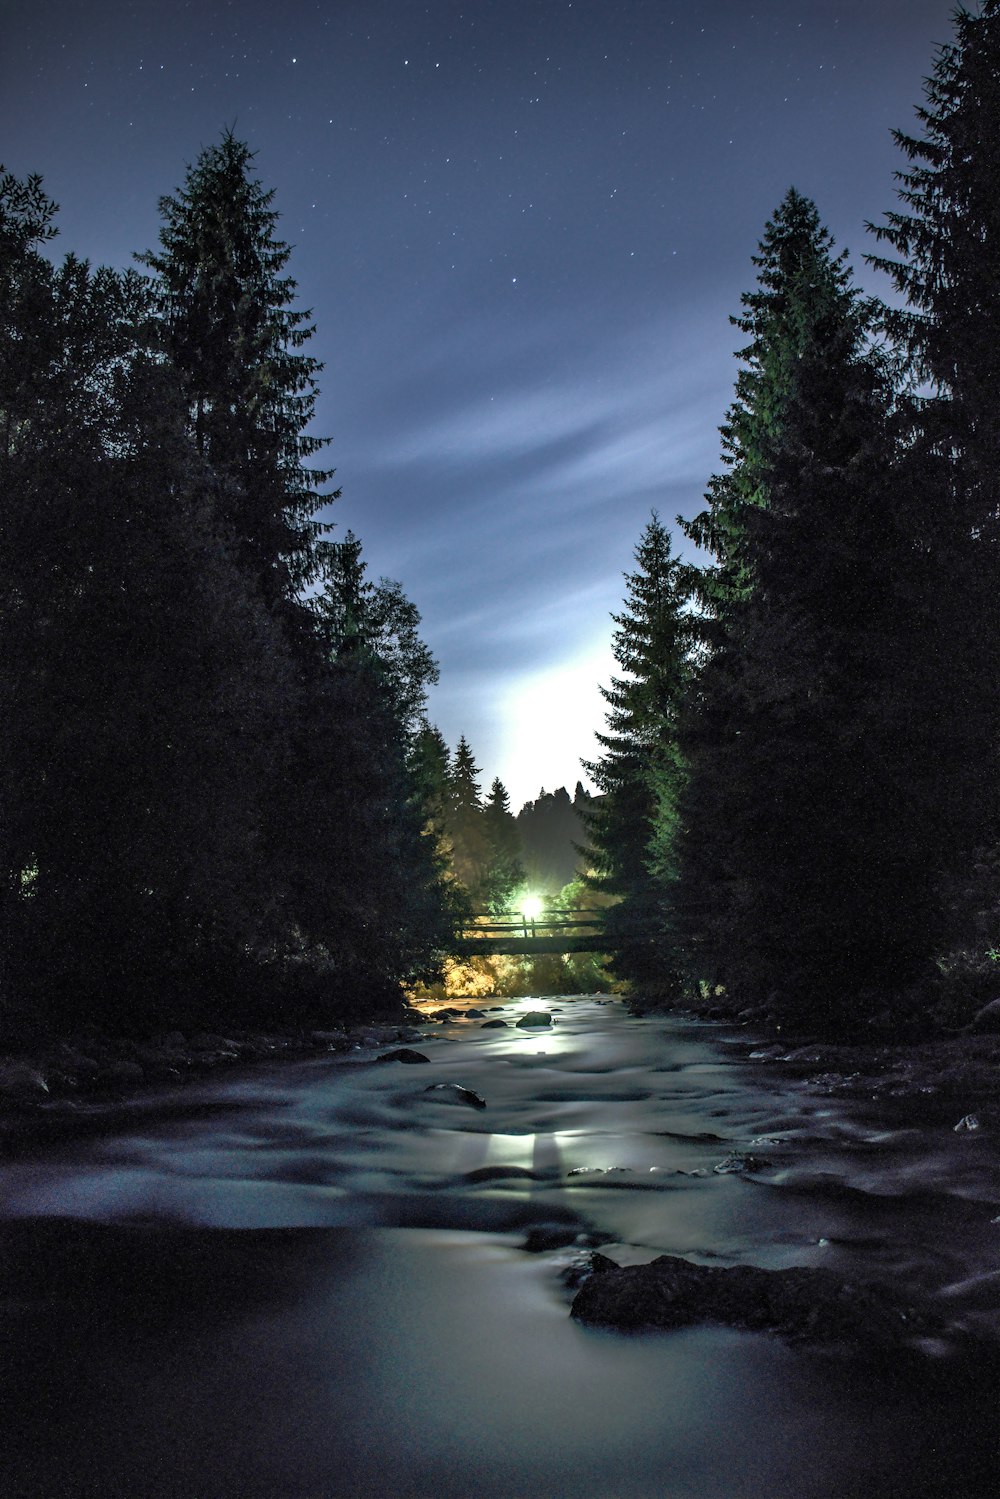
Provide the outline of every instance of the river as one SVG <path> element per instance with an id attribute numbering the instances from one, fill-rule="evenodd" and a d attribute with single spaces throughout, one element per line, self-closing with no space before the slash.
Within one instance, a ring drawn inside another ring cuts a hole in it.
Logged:
<path id="1" fill-rule="evenodd" d="M 630 1017 L 617 1002 L 581 997 L 510 1002 L 489 1015 L 509 1025 L 485 1028 L 480 1017 L 426 1026 L 426 1064 L 377 1063 L 374 1050 L 244 1070 L 135 1099 L 71 1142 L 41 1146 L 0 1168 L 0 1393 L 0 1490 L 7 1499 L 612 1499 L 921 1499 L 975 1499 L 1000 1492 L 996 1366 L 942 1349 L 886 1365 L 717 1327 L 630 1337 L 588 1330 L 571 1321 L 560 1273 L 580 1247 L 524 1248 L 579 1233 L 625 1264 L 666 1252 L 714 1265 L 816 1266 L 929 1291 L 993 1273 L 1000 1263 L 1000 1174 L 990 1130 L 955 1130 L 954 1110 L 825 1096 L 771 1064 L 751 1061 L 723 1030 L 687 1019 Z M 518 1029 L 513 1021 L 539 1006 L 553 1012 L 550 1029 Z M 718 1171 L 736 1152 L 755 1157 L 755 1171 Z M 477 1107 L 441 1082 L 476 1091 L 487 1105 Z"/>

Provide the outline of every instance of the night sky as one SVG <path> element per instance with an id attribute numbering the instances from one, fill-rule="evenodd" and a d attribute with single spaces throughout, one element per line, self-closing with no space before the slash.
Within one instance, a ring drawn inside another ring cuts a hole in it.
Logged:
<path id="1" fill-rule="evenodd" d="M 719 458 L 718 426 L 731 398 L 739 336 L 727 320 L 754 279 L 750 259 L 766 220 L 791 184 L 813 198 L 840 246 L 848 245 L 864 284 L 888 293 L 859 262 L 870 245 L 862 225 L 894 206 L 892 126 L 910 129 L 936 44 L 950 39 L 952 0 L 361 0 L 171 0 L 0 0 L 0 160 L 18 176 L 37 170 L 61 208 L 58 249 L 120 267 L 157 240 L 159 196 L 180 186 L 186 166 L 229 125 L 256 150 L 261 182 L 274 189 L 301 301 L 318 323 L 311 350 L 325 362 L 316 430 L 333 438 L 331 453 L 344 494 L 329 517 L 362 537 L 371 572 L 399 579 L 423 615 L 425 637 L 442 665 L 430 711 L 452 745 L 464 731 L 488 782 L 499 773 L 515 802 L 578 779 L 604 712 L 596 685 L 611 673 L 609 612 L 618 608 L 633 547 L 652 507 L 667 520 L 694 513 Z"/>

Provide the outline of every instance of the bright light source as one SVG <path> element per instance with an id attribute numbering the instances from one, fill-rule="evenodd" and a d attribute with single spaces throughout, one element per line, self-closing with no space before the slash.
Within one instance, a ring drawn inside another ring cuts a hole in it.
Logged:
<path id="1" fill-rule="evenodd" d="M 520 905 L 521 913 L 526 920 L 533 921 L 540 917 L 544 908 L 542 899 L 536 895 L 528 894 L 522 898 Z"/>

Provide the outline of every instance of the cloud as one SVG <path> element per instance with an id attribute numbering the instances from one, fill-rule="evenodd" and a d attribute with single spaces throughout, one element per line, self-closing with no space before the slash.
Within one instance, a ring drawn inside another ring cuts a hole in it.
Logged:
<path id="1" fill-rule="evenodd" d="M 550 479 L 553 468 L 562 471 L 564 489 L 590 473 L 609 478 L 640 473 L 649 481 L 694 475 L 706 448 L 704 411 L 718 378 L 718 350 L 674 330 L 652 345 L 647 334 L 637 343 L 623 338 L 615 350 L 588 364 L 562 363 L 549 348 L 550 365 L 540 370 L 533 384 L 491 388 L 473 373 L 440 404 L 446 409 L 429 420 L 421 419 L 388 435 L 372 462 L 395 471 L 428 464 L 475 472 L 497 463 L 512 466 L 529 457 L 540 486 Z"/>

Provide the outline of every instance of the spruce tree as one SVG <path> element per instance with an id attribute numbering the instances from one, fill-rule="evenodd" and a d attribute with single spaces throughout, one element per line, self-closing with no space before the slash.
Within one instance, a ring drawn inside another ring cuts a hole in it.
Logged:
<path id="1" fill-rule="evenodd" d="M 442 863 L 391 698 L 376 665 L 348 646 L 311 690 L 308 724 L 292 732 L 293 773 L 276 789 L 285 845 L 291 852 L 281 877 L 285 904 L 299 934 L 300 952 L 322 979 L 328 995 L 355 1005 L 359 994 L 399 1000 L 399 983 L 432 973 L 453 929 L 453 906 Z"/>
<path id="2" fill-rule="evenodd" d="M 36 181 L 21 185 L 0 178 L 0 408 L 5 436 L 0 461 L 5 503 L 0 518 L 0 848 L 3 866 L 0 933 L 12 990 L 58 1024 L 97 1018 L 122 1026 L 149 1024 L 180 991 L 193 1006 L 215 975 L 266 945 L 268 896 L 259 861 L 261 797 L 274 771 L 267 752 L 285 698 L 282 645 L 213 514 L 210 478 L 184 432 L 183 409 L 171 369 L 146 351 L 148 301 L 139 277 L 92 270 L 71 256 L 55 267 L 39 251 L 49 236 L 52 215 Z"/>
<path id="3" fill-rule="evenodd" d="M 497 777 L 493 781 L 483 809 L 483 822 L 487 849 L 486 864 L 480 886 L 484 902 L 494 914 L 500 914 L 508 909 L 512 898 L 525 881 L 525 872 L 522 857 L 521 839 L 517 824 L 511 812 L 509 796 L 503 782 Z"/>
<path id="4" fill-rule="evenodd" d="M 480 789 L 480 771 L 464 734 L 460 739 L 451 761 L 449 776 L 449 796 L 448 829 L 453 851 L 452 856 L 455 875 L 476 903 L 482 898 L 481 882 L 488 858 L 488 851 Z"/>
<path id="5" fill-rule="evenodd" d="M 602 692 L 608 704 L 606 731 L 597 735 L 603 754 L 586 768 L 599 792 L 586 814 L 592 864 L 591 882 L 595 889 L 619 899 L 603 913 L 603 927 L 614 941 L 613 972 L 647 991 L 674 992 L 679 979 L 673 928 L 673 853 L 678 797 L 684 776 L 678 745 L 679 712 L 692 669 L 693 634 L 689 603 L 689 571 L 672 553 L 670 536 L 654 511 L 635 548 L 636 570 L 627 576 L 624 611 L 614 616 L 613 652 L 622 672 Z"/>
<path id="6" fill-rule="evenodd" d="M 909 366 L 908 462 L 925 504 L 920 544 L 933 571 L 931 586 L 940 603 L 937 654 L 946 667 L 936 684 L 935 712 L 950 725 L 950 743 L 942 745 L 936 797 L 948 812 L 937 862 L 953 920 L 950 942 L 995 948 L 1000 898 L 994 873 L 1000 840 L 1000 602 L 996 582 L 1000 553 L 1000 2 L 984 0 L 976 14 L 960 6 L 954 16 L 954 39 L 939 49 L 918 116 L 920 133 L 893 132 L 908 165 L 897 174 L 900 206 L 872 229 L 886 252 L 868 258 L 891 277 L 907 304 L 887 315 L 888 328 L 901 344 Z"/>
<path id="7" fill-rule="evenodd" d="M 304 928 L 318 938 L 341 974 L 391 989 L 392 977 L 410 979 L 431 971 L 454 926 L 454 907 L 436 829 L 429 824 L 428 799 L 416 746 L 426 725 L 426 686 L 437 679 L 437 666 L 419 634 L 420 615 L 395 582 L 368 583 L 359 540 L 349 531 L 341 543 L 330 547 L 326 581 L 314 607 L 332 671 L 320 677 L 299 764 L 310 768 L 311 793 L 295 797 L 310 825 L 301 831 L 307 847 L 315 849 L 302 866 L 295 904 Z M 322 819 L 326 836 L 316 837 L 316 816 Z"/>
<path id="8" fill-rule="evenodd" d="M 449 860 L 451 848 L 448 836 L 448 815 L 450 796 L 450 752 L 443 735 L 436 726 L 428 724 L 416 734 L 408 758 L 424 811 L 426 823 Z"/>
<path id="9" fill-rule="evenodd" d="M 698 979 L 725 986 L 731 1002 L 767 1000 L 821 1025 L 839 1028 L 856 1020 L 862 990 L 878 1005 L 925 971 L 940 925 L 934 891 L 934 848 L 942 826 L 929 794 L 937 745 L 925 698 L 931 672 L 927 584 L 905 464 L 898 462 L 891 379 L 886 360 L 870 339 L 879 311 L 854 289 L 845 254 L 837 255 L 812 203 L 792 190 L 769 222 L 757 256 L 758 282 L 736 323 L 750 337 L 723 437 L 728 470 L 711 484 L 708 510 L 688 528 L 714 552 L 716 564 L 702 588 L 708 658 L 697 682 L 681 739 L 691 775 L 682 803 L 681 911 L 690 968 Z"/>
<path id="10" fill-rule="evenodd" d="M 255 573 L 269 608 L 285 601 L 317 577 L 323 567 L 318 508 L 337 495 L 319 495 L 332 473 L 307 464 L 326 442 L 307 432 L 315 404 L 318 362 L 301 351 L 313 332 L 308 312 L 294 308 L 295 281 L 284 273 L 291 248 L 275 236 L 278 215 L 272 206 L 274 194 L 255 180 L 252 150 L 227 129 L 220 143 L 202 152 L 178 193 L 161 198 L 161 249 L 137 257 L 154 272 L 164 349 L 183 380 L 196 447 L 217 475 L 219 512 L 237 537 L 242 561 Z"/>
<path id="11" fill-rule="evenodd" d="M 324 587 L 314 602 L 320 625 L 334 658 L 353 650 L 363 656 L 379 674 L 402 733 L 408 745 L 427 727 L 426 712 L 428 688 L 439 680 L 438 665 L 419 632 L 420 614 L 398 582 L 382 577 L 376 584 L 369 581 L 360 541 L 350 530 L 339 544 L 328 545 Z"/>

